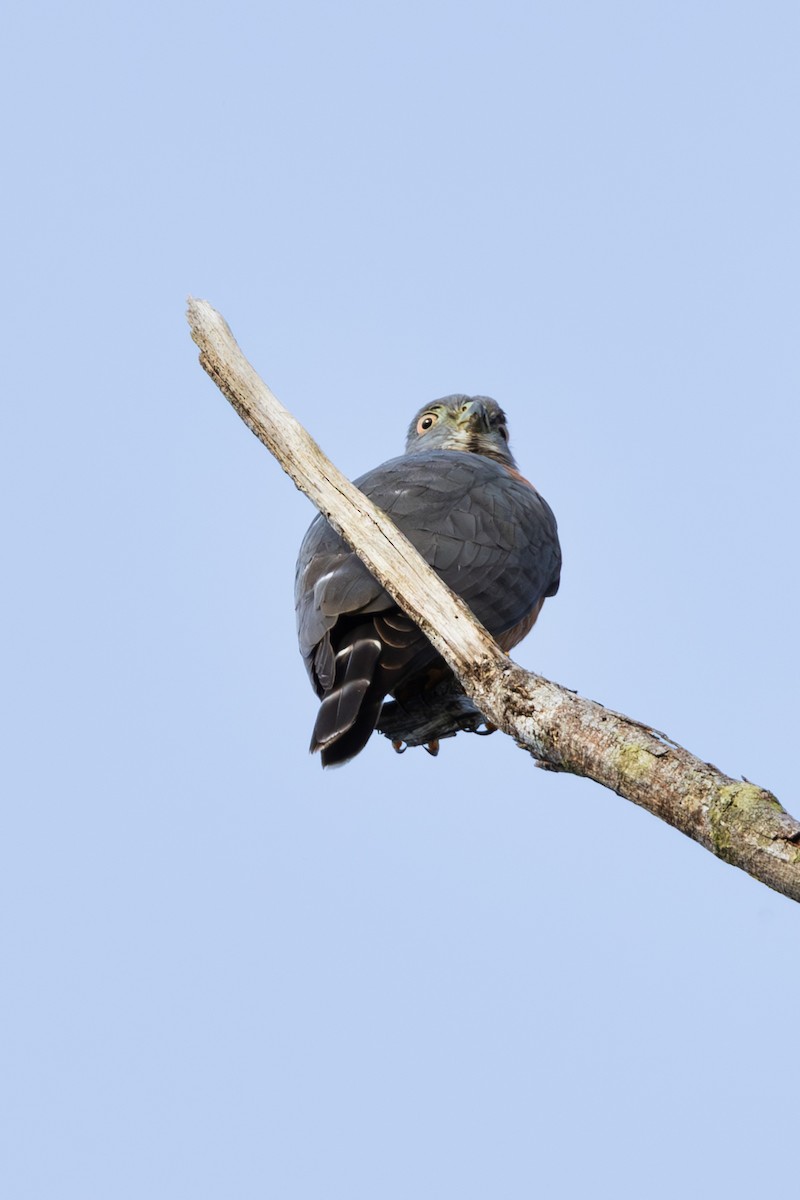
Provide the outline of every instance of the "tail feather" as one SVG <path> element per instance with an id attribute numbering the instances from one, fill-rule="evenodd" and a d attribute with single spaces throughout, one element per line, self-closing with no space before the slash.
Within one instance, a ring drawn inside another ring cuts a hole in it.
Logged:
<path id="1" fill-rule="evenodd" d="M 424 659 L 436 657 L 429 642 L 411 620 L 397 609 L 377 614 L 347 630 L 335 649 L 332 681 L 323 694 L 310 745 L 311 752 L 321 751 L 322 766 L 332 766 L 346 762 L 362 750 L 375 728 L 384 698 Z"/>
<path id="2" fill-rule="evenodd" d="M 348 732 L 358 719 L 364 698 L 373 680 L 376 665 L 380 656 L 381 646 L 371 622 L 353 630 L 335 655 L 335 672 L 332 686 L 323 699 L 315 723 L 311 744 L 311 752 L 325 748 Z"/>
<path id="3" fill-rule="evenodd" d="M 324 768 L 342 765 L 357 755 L 365 746 L 375 728 L 383 701 L 383 693 L 377 694 L 374 687 L 364 699 L 357 719 L 351 727 L 334 741 L 321 749 L 321 761 Z"/>

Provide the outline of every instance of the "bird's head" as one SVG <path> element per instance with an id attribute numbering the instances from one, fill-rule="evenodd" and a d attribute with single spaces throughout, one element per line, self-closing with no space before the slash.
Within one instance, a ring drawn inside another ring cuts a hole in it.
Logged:
<path id="1" fill-rule="evenodd" d="M 481 454 L 509 466 L 516 466 L 508 445 L 508 429 L 504 412 L 492 398 L 481 396 L 452 395 L 436 401 L 419 410 L 409 426 L 406 444 L 406 454 L 428 450 L 453 450 Z"/>

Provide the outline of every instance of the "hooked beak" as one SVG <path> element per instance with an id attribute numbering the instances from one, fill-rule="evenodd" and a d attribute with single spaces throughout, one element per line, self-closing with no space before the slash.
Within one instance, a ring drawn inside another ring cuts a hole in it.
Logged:
<path id="1" fill-rule="evenodd" d="M 458 426 L 470 432 L 490 432 L 490 421 L 485 406 L 481 400 L 474 399 L 464 403 L 458 413 L 456 418 Z"/>

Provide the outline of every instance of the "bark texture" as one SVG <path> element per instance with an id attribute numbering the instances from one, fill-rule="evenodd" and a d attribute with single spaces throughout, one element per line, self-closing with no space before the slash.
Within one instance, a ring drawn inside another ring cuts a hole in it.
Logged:
<path id="1" fill-rule="evenodd" d="M 721 858 L 792 899 L 800 902 L 800 823 L 790 816 L 771 793 L 747 781 L 732 779 L 651 728 L 520 668 L 502 651 L 459 598 L 453 595 L 390 520 L 332 465 L 305 430 L 278 401 L 244 357 L 224 319 L 205 301 L 189 300 L 188 318 L 193 338 L 200 349 L 201 364 L 252 431 L 263 442 L 294 481 L 352 547 L 399 605 L 415 620 L 453 670 L 486 720 L 511 736 L 545 767 L 588 777 L 668 822 Z"/>

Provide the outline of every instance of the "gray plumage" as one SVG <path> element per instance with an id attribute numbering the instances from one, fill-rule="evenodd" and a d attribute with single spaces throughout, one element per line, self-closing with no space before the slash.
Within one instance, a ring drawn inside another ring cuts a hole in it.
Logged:
<path id="1" fill-rule="evenodd" d="M 517 471 L 508 447 L 503 410 L 488 398 L 453 396 L 420 411 L 409 430 L 407 452 L 360 477 L 356 483 L 377 506 L 386 512 L 449 586 L 459 595 L 507 650 L 529 630 L 545 598 L 557 592 L 561 560 L 555 519 L 548 505 Z M 374 729 L 385 695 L 427 687 L 446 670 L 439 654 L 320 515 L 311 524 L 299 551 L 296 579 L 296 609 L 300 649 L 315 690 L 322 700 L 310 748 L 321 750 L 323 766 L 346 761 L 361 750 Z"/>

